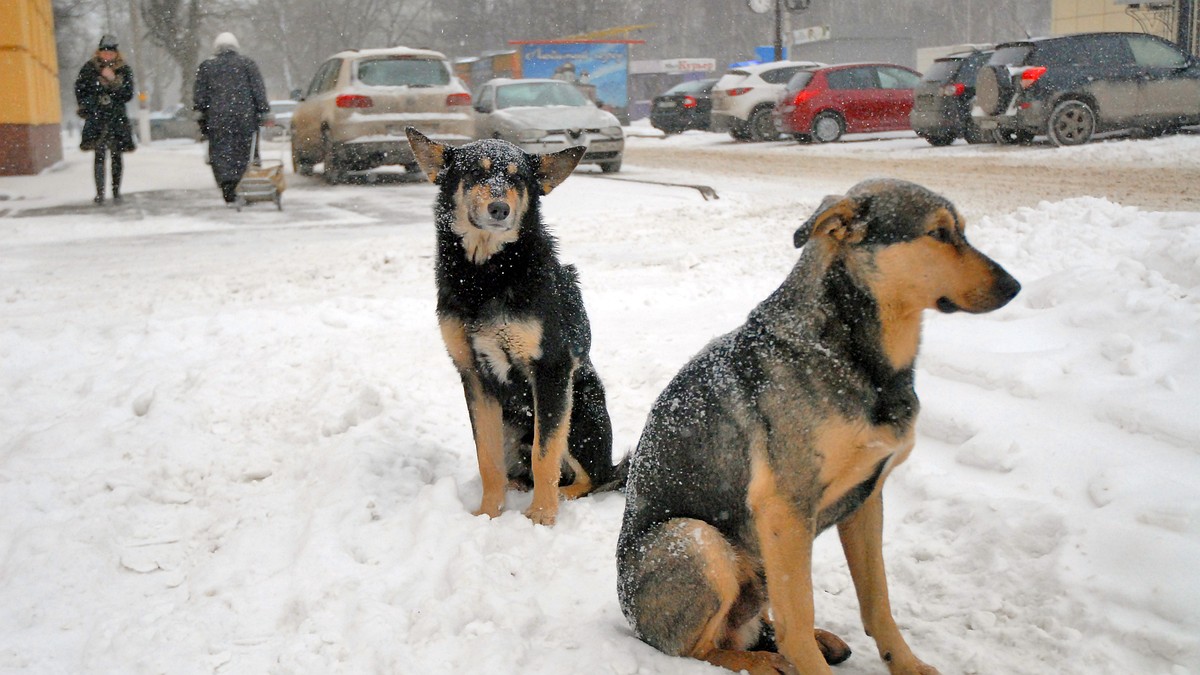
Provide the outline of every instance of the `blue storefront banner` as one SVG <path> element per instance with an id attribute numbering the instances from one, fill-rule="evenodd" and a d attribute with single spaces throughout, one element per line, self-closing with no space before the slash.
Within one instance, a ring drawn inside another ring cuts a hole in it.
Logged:
<path id="1" fill-rule="evenodd" d="M 528 78 L 554 78 L 596 87 L 596 102 L 623 109 L 628 106 L 628 43 L 549 43 L 544 44 L 524 44 L 522 48 L 522 76 Z"/>

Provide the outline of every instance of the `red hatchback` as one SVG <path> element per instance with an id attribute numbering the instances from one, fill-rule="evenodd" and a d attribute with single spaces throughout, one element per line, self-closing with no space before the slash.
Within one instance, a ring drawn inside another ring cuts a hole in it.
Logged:
<path id="1" fill-rule="evenodd" d="M 838 65 L 804 70 L 795 74 L 775 106 L 773 118 L 778 131 L 792 135 L 801 142 L 830 142 L 838 140 L 843 134 L 903 130 L 910 129 L 909 115 L 914 103 L 913 89 L 920 83 L 920 73 L 903 66 L 884 63 L 863 63 Z"/>

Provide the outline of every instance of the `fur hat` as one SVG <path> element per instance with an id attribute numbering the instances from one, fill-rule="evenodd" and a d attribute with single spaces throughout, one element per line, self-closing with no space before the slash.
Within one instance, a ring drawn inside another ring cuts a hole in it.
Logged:
<path id="1" fill-rule="evenodd" d="M 98 50 L 101 51 L 109 50 L 116 51 L 118 50 L 118 41 L 116 37 L 110 34 L 104 34 L 100 40 L 98 46 Z"/>
<path id="2" fill-rule="evenodd" d="M 231 32 L 224 32 L 217 35 L 213 43 L 213 53 L 220 53 L 224 51 L 240 51 L 240 46 L 236 37 Z"/>

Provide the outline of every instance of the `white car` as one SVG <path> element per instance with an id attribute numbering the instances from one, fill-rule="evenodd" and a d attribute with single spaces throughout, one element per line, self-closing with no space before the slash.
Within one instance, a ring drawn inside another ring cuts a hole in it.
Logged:
<path id="1" fill-rule="evenodd" d="M 742 67 L 727 71 L 712 88 L 711 131 L 728 131 L 735 140 L 772 141 L 780 136 L 771 117 L 774 106 L 789 81 L 798 71 L 822 66 L 827 64 L 810 61 L 778 61 Z"/>
<path id="2" fill-rule="evenodd" d="M 474 94 L 475 130 L 477 138 L 498 138 L 512 142 L 527 152 L 540 154 L 554 152 L 573 146 L 585 146 L 587 151 L 580 163 L 598 164 L 604 173 L 620 171 L 625 141 L 622 128 L 614 115 L 597 107 L 579 88 L 568 82 L 550 79 L 517 79 L 497 78 L 484 83 Z"/>
<path id="3" fill-rule="evenodd" d="M 289 100 L 273 100 L 269 101 L 270 112 L 260 131 L 264 140 L 272 140 L 286 137 L 290 131 L 292 114 L 299 101 Z"/>
<path id="4" fill-rule="evenodd" d="M 395 47 L 384 49 L 347 50 L 333 55 L 320 66 L 308 89 L 291 115 L 291 142 L 294 171 L 311 175 L 314 164 L 323 163 L 326 182 L 339 183 L 348 171 L 362 171 L 385 165 L 402 165 L 414 173 L 419 170 L 404 129 L 412 125 L 427 136 L 443 144 L 458 145 L 471 141 L 474 136 L 469 92 L 453 71 L 451 64 L 442 52 Z"/>

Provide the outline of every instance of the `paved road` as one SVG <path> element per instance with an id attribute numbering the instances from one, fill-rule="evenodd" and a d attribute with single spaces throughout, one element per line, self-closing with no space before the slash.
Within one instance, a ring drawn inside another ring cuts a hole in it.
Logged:
<path id="1" fill-rule="evenodd" d="M 1074 165 L 1054 156 L 1053 147 L 1013 148 L 1011 153 L 996 145 L 995 152 L 967 155 L 930 149 L 929 157 L 912 158 L 912 152 L 898 152 L 894 158 L 877 151 L 831 156 L 826 152 L 815 153 L 802 146 L 781 147 L 782 143 L 762 144 L 761 152 L 754 152 L 755 144 L 732 144 L 716 139 L 713 145 L 673 144 L 669 140 L 659 144 L 632 145 L 626 149 L 626 164 L 652 169 L 679 169 L 684 166 L 696 174 L 697 183 L 710 175 L 777 180 L 780 175 L 849 184 L 868 177 L 890 176 L 913 181 L 953 197 L 965 211 L 988 212 L 1035 205 L 1042 200 L 1055 201 L 1084 195 L 1106 197 L 1115 202 L 1156 211 L 1200 211 L 1200 169 L 1145 166 L 1110 166 L 1094 162 Z"/>

